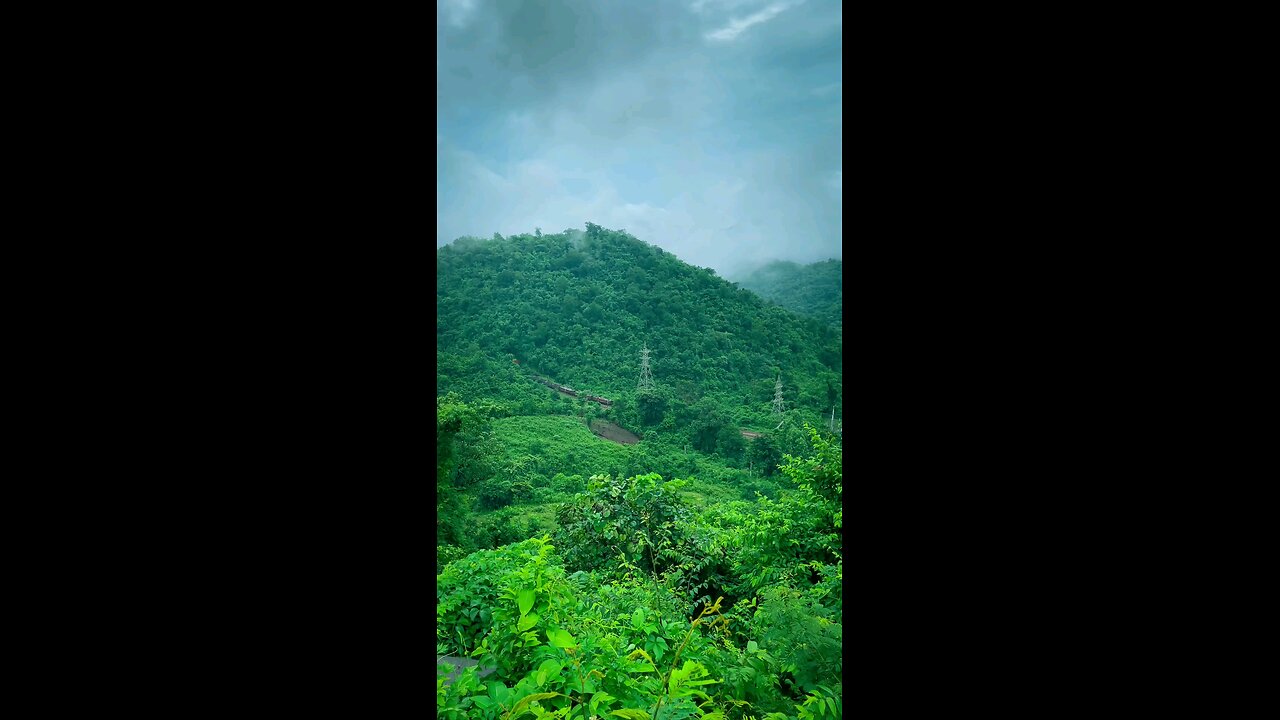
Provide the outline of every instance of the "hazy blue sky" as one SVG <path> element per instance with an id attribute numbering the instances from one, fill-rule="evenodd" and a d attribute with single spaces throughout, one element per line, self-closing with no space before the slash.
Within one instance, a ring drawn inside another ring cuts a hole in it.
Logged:
<path id="1" fill-rule="evenodd" d="M 442 0 L 438 3 L 437 134 L 437 246 L 461 236 L 582 229 L 587 221 L 628 232 L 693 264 L 713 267 L 723 275 L 772 258 L 808 262 L 841 256 L 842 6 L 836 0 Z"/>

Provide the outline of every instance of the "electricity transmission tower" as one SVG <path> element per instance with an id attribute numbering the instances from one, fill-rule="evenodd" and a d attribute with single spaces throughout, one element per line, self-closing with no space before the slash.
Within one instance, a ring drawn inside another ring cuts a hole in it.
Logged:
<path id="1" fill-rule="evenodd" d="M 653 388 L 649 364 L 649 355 L 650 351 L 647 347 L 647 341 L 642 349 L 640 377 L 637 386 L 637 390 L 652 390 Z"/>
<path id="2" fill-rule="evenodd" d="M 776 429 L 782 426 L 781 417 L 785 411 L 785 407 L 782 392 L 782 382 L 781 384 L 780 373 L 775 383 L 775 395 L 773 401 L 773 414 L 780 417 L 780 422 Z"/>

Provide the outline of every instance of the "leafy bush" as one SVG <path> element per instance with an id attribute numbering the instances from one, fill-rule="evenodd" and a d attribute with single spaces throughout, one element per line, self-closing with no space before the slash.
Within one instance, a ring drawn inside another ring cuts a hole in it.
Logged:
<path id="1" fill-rule="evenodd" d="M 559 492 L 580 492 L 586 488 L 586 480 L 582 479 L 582 475 L 567 475 L 563 473 L 556 473 L 552 478 L 552 488 Z"/>
<path id="2" fill-rule="evenodd" d="M 477 548 L 495 548 L 514 543 L 518 543 L 537 534 L 531 531 L 528 515 L 520 509 L 507 506 L 486 514 L 479 514 L 472 517 L 469 528 Z"/>
<path id="3" fill-rule="evenodd" d="M 437 414 L 454 462 L 485 436 L 473 430 L 488 425 L 500 452 L 487 460 L 494 474 L 472 485 L 447 483 L 438 496 L 437 557 L 437 652 L 473 657 L 494 673 L 481 682 L 473 668 L 448 685 L 437 676 L 438 716 L 492 720 L 621 718 L 739 720 L 807 720 L 841 716 L 842 514 L 842 455 L 838 439 L 805 426 L 777 432 L 778 448 L 804 440 L 802 451 L 781 454 L 774 478 L 726 467 L 720 458 L 693 452 L 691 440 L 673 428 L 652 430 L 641 445 L 625 447 L 595 438 L 574 418 L 499 418 L 491 420 L 453 399 Z M 595 470 L 584 482 L 582 468 L 653 468 L 624 476 Z M 463 477 L 464 469 L 455 466 L 451 478 Z"/>
<path id="4" fill-rule="evenodd" d="M 511 504 L 513 498 L 511 485 L 506 481 L 496 477 L 483 481 L 476 489 L 476 497 L 481 507 L 488 509 L 498 509 Z"/>
<path id="5" fill-rule="evenodd" d="M 437 574 L 440 574 L 445 566 L 451 562 L 465 556 L 467 553 L 461 548 L 454 545 L 438 545 L 436 554 L 437 560 Z"/>
<path id="6" fill-rule="evenodd" d="M 760 638 L 759 645 L 769 650 L 783 672 L 782 691 L 797 699 L 814 690 L 825 689 L 819 684 L 825 679 L 840 679 L 842 670 L 841 625 L 829 619 L 830 613 L 801 592 L 784 586 L 776 586 L 762 591 L 758 608 L 752 622 L 754 634 Z"/>
<path id="7" fill-rule="evenodd" d="M 543 540 L 531 539 L 492 550 L 480 551 L 451 562 L 437 578 L 437 639 L 448 647 L 451 654 L 466 655 L 476 648 L 480 641 L 493 628 L 493 613 L 499 606 L 498 600 L 501 594 L 528 578 L 532 571 L 539 579 L 563 578 L 563 571 L 550 556 L 549 545 Z M 563 590 L 567 591 L 567 583 L 562 582 Z"/>
<path id="8" fill-rule="evenodd" d="M 437 701 L 442 717 L 515 717 L 524 709 L 539 717 L 581 705 L 593 714 L 632 717 L 628 709 L 646 708 L 643 714 L 678 719 L 713 710 L 714 699 L 700 688 L 718 683 L 699 658 L 709 643 L 697 626 L 714 624 L 721 604 L 708 605 L 691 623 L 680 614 L 660 615 L 638 606 L 620 614 L 615 603 L 643 601 L 671 610 L 671 598 L 660 599 L 661 590 L 609 585 L 602 602 L 586 603 L 576 592 L 575 582 L 589 581 L 591 576 L 579 575 L 571 583 L 547 538 L 534 539 L 498 550 L 475 553 L 450 564 L 438 579 L 437 629 L 438 649 L 470 654 L 496 671 L 485 688 L 477 681 L 475 669 L 468 669 L 449 687 L 437 676 Z"/>
<path id="9" fill-rule="evenodd" d="M 512 483 L 509 488 L 511 502 L 519 504 L 528 502 L 534 498 L 534 486 L 529 480 L 519 480 Z"/>

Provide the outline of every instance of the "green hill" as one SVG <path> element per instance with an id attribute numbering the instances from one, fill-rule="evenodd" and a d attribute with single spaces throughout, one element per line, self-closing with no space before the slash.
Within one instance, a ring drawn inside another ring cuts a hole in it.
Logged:
<path id="1" fill-rule="evenodd" d="M 795 426 L 804 421 L 823 424 L 834 404 L 838 408 L 841 379 L 841 350 L 837 330 L 817 319 L 800 317 L 716 276 L 713 270 L 690 266 L 669 253 L 626 234 L 587 223 L 587 230 L 486 239 L 462 238 L 437 250 L 437 396 L 452 391 L 462 397 L 492 399 L 520 415 L 558 414 L 606 417 L 644 437 L 656 432 L 708 453 L 735 443 L 724 429 L 740 427 L 772 428 L 778 423 L 772 413 L 775 379 L 781 376 L 784 400 Z M 612 399 L 611 408 L 564 396 L 529 379 L 534 372 L 579 392 Z M 637 393 L 641 350 L 650 348 L 654 392 Z"/>
<path id="2" fill-rule="evenodd" d="M 783 307 L 805 316 L 816 318 L 839 328 L 842 322 L 842 261 L 833 259 L 807 265 L 784 261 L 772 262 L 750 273 L 741 280 L 741 286 Z"/>

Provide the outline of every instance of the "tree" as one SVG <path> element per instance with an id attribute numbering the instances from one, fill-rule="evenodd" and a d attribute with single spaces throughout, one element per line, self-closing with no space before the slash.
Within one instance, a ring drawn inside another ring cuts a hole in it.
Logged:
<path id="1" fill-rule="evenodd" d="M 479 415 L 474 408 L 460 400 L 456 394 L 451 393 L 443 397 L 437 397 L 437 501 L 453 487 L 457 469 L 455 461 L 455 439 L 465 426 L 473 425 L 479 421 Z"/>
<path id="2" fill-rule="evenodd" d="M 842 447 L 833 437 L 825 437 L 818 430 L 806 423 L 804 428 L 809 437 L 812 453 L 806 457 L 800 458 L 789 455 L 785 457 L 782 472 L 800 487 L 812 490 L 827 501 L 839 504 L 842 496 Z"/>
<path id="3" fill-rule="evenodd" d="M 738 429 L 726 424 L 720 431 L 717 441 L 717 451 L 722 457 L 735 462 L 741 458 L 745 449 L 745 440 Z"/>
<path id="4" fill-rule="evenodd" d="M 667 404 L 665 399 L 658 391 L 651 389 L 636 391 L 636 403 L 641 423 L 648 426 L 656 425 L 662 422 Z"/>
<path id="5" fill-rule="evenodd" d="M 778 466 L 782 461 L 783 455 L 771 433 L 765 433 L 747 445 L 746 452 L 746 458 L 753 468 L 764 476 L 769 477 L 778 474 Z"/>
<path id="6" fill-rule="evenodd" d="M 715 451 L 722 430 L 730 423 L 717 404 L 704 398 L 695 405 L 693 420 L 691 424 L 692 436 L 691 440 L 694 447 L 705 453 L 710 453 Z"/>

